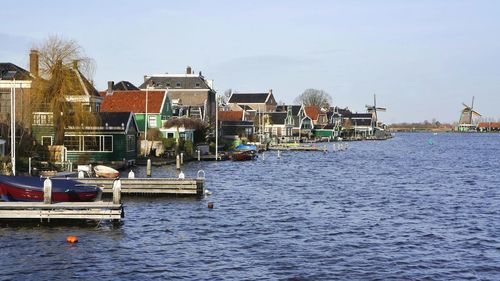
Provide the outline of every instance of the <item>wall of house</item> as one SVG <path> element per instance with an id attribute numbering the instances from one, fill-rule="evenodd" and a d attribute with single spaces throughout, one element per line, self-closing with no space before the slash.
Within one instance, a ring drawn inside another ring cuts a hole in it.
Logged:
<path id="1" fill-rule="evenodd" d="M 144 133 L 145 125 L 144 120 L 145 122 L 145 114 L 143 113 L 136 113 L 135 116 L 138 127 L 140 132 L 143 133 Z M 148 119 L 150 115 L 151 116 L 156 116 L 156 127 L 154 128 L 161 128 L 162 126 L 161 114 L 148 114 Z M 148 125 L 148 129 L 153 127 L 149 127 L 149 123 Z"/>

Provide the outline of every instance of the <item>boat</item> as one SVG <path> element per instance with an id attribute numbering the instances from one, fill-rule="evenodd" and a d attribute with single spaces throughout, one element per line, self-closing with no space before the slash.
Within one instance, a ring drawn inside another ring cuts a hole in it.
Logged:
<path id="1" fill-rule="evenodd" d="M 110 167 L 102 165 L 98 165 L 94 167 L 95 176 L 97 177 L 110 178 L 116 178 L 119 176 L 119 172 L 116 170 Z"/>
<path id="2" fill-rule="evenodd" d="M 45 178 L 41 177 L 21 176 L 6 176 L 0 175 L 0 196 L 3 201 L 18 201 L 39 202 L 44 200 L 44 195 L 43 190 Z M 52 178 L 52 202 L 90 202 L 100 198 L 102 191 L 99 187 L 95 186 L 85 185 L 75 180 L 60 178 Z"/>
<path id="3" fill-rule="evenodd" d="M 255 150 L 244 150 L 242 151 L 236 151 L 232 153 L 232 160 L 235 161 L 246 161 L 255 159 L 257 155 Z"/>

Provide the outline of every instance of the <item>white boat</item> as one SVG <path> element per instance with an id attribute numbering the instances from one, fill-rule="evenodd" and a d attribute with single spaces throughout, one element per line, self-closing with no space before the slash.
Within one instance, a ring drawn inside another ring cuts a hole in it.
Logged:
<path id="1" fill-rule="evenodd" d="M 95 176 L 97 177 L 110 178 L 115 178 L 119 176 L 119 172 L 113 168 L 102 165 L 98 165 L 94 167 Z"/>

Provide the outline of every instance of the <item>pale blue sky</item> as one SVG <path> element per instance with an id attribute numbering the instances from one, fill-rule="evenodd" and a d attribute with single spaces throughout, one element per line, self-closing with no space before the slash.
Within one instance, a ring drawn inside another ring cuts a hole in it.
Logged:
<path id="1" fill-rule="evenodd" d="M 375 92 L 379 105 L 388 107 L 388 111 L 379 115 L 387 123 L 438 119 L 444 123 L 458 120 L 462 102 L 470 103 L 472 96 L 476 97 L 475 108 L 485 116 L 500 118 L 500 1 L 424 1 L 375 1 L 159 1 L 18 1 L 2 2 L 0 12 L 0 61 L 14 63 L 27 68 L 29 48 L 52 34 L 76 40 L 96 63 L 95 81 L 99 90 L 105 89 L 107 80 L 127 80 L 137 85 L 141 83 L 145 74 L 164 73 L 183 73 L 188 64 L 197 72 L 201 70 L 207 79 L 213 79 L 216 90 L 222 93 L 229 88 L 243 92 L 265 91 L 272 88 L 277 100 L 290 103 L 306 88 L 320 88 L 331 94 L 335 105 L 347 106 L 355 111 L 364 112 L 364 104 L 371 103 Z"/>

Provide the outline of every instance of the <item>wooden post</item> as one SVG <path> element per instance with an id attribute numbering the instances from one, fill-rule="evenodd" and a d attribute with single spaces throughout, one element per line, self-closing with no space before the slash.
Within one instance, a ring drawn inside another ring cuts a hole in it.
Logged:
<path id="1" fill-rule="evenodd" d="M 113 181 L 113 189 L 112 187 L 113 195 L 113 203 L 116 204 L 121 204 L 121 180 L 118 178 Z"/>
<path id="2" fill-rule="evenodd" d="M 29 157 L 29 164 L 28 162 L 29 166 L 28 164 L 29 168 L 28 166 L 29 172 L 30 177 L 32 174 L 32 159 L 33 158 Z"/>
<path id="3" fill-rule="evenodd" d="M 44 197 L 44 204 L 50 204 L 52 203 L 51 199 L 52 191 L 52 183 L 50 179 L 48 178 L 47 177 L 44 181 L 43 187 Z"/>
<path id="4" fill-rule="evenodd" d="M 183 165 L 184 163 L 183 164 L 184 160 L 184 155 L 182 152 L 180 155 L 180 164 Z"/>
<path id="5" fill-rule="evenodd" d="M 277 158 L 280 158 L 280 150 L 277 150 Z"/>
<path id="6" fill-rule="evenodd" d="M 147 164 L 146 171 L 147 177 L 151 177 L 151 159 L 149 159 L 147 160 Z"/>
<path id="7" fill-rule="evenodd" d="M 178 169 L 179 171 L 180 167 L 180 155 L 177 154 L 176 157 L 176 169 Z"/>
<path id="8" fill-rule="evenodd" d="M 197 150 L 197 160 L 200 161 L 201 159 L 201 154 L 200 150 Z"/>

